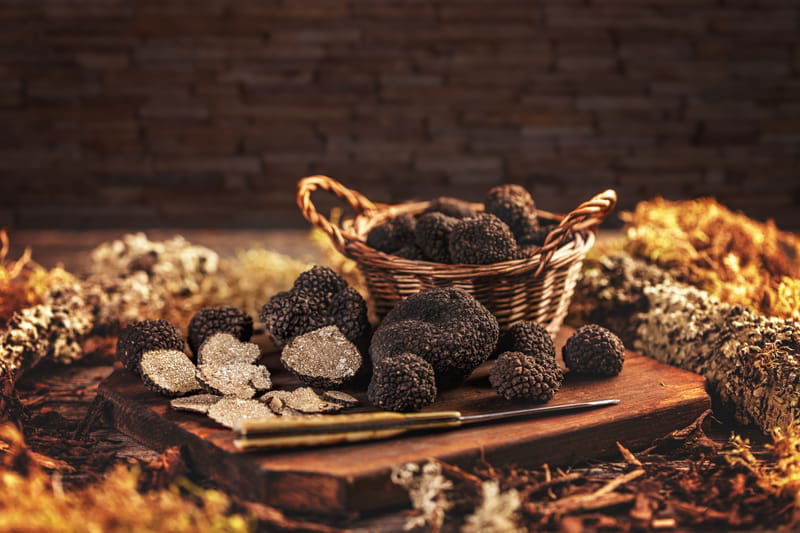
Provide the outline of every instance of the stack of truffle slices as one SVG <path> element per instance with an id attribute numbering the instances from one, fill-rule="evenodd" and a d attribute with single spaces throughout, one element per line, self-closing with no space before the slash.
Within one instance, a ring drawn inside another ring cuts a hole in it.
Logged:
<path id="1" fill-rule="evenodd" d="M 367 245 L 386 253 L 413 260 L 422 260 L 446 264 L 490 264 L 532 256 L 543 245 L 548 234 L 555 226 L 539 224 L 535 203 L 529 192 L 519 185 L 508 184 L 491 188 L 484 197 L 484 212 L 477 211 L 468 202 L 448 197 L 441 197 L 435 200 L 419 215 L 404 214 L 390 219 L 371 229 L 366 238 Z"/>
<path id="2" fill-rule="evenodd" d="M 183 352 L 184 342 L 180 330 L 164 320 L 149 320 L 132 323 L 121 333 L 117 347 L 117 356 L 128 369 L 140 375 L 144 383 L 150 390 L 171 397 L 171 406 L 175 409 L 205 414 L 221 425 L 232 427 L 242 419 L 334 412 L 358 404 L 358 400 L 343 392 L 300 387 L 293 390 L 273 390 L 270 373 L 266 366 L 257 363 L 262 355 L 259 346 L 249 341 L 253 331 L 252 319 L 242 311 L 232 307 L 204 308 L 194 316 L 189 327 L 189 344 L 195 360 Z"/>

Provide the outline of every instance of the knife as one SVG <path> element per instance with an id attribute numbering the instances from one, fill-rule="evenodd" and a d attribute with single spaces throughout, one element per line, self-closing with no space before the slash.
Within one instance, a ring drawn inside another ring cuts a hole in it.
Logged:
<path id="1" fill-rule="evenodd" d="M 411 413 L 379 412 L 357 413 L 352 414 L 242 419 L 235 428 L 241 437 L 233 442 L 240 450 L 262 450 L 282 448 L 317 446 L 390 438 L 411 431 L 459 427 L 467 425 L 485 423 L 505 419 L 589 409 L 617 405 L 620 399 L 603 400 L 519 409 L 472 415 L 463 415 L 458 411 L 450 411 Z"/>

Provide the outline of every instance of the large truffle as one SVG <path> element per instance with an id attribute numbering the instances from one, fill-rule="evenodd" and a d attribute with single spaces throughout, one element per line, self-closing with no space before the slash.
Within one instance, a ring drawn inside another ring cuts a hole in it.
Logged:
<path id="1" fill-rule="evenodd" d="M 328 326 L 296 337 L 283 348 L 281 356 L 281 361 L 284 367 L 301 380 L 305 384 L 312 386 L 330 388 L 337 388 L 354 378 L 362 364 L 362 358 L 357 348 L 340 331 L 336 326 Z"/>
<path id="2" fill-rule="evenodd" d="M 518 185 L 508 184 L 492 188 L 487 193 L 484 200 L 485 212 L 493 214 L 507 224 L 518 241 L 526 241 L 538 228 L 537 214 L 535 204 L 533 199 L 526 189 Z"/>
<path id="3" fill-rule="evenodd" d="M 371 229 L 367 236 L 366 243 L 373 248 L 386 253 L 393 253 L 407 245 L 414 242 L 414 232 L 416 221 L 412 215 L 408 214 L 404 214 L 387 220 L 383 223 Z"/>
<path id="4" fill-rule="evenodd" d="M 140 360 L 143 353 L 153 350 L 169 350 L 182 351 L 184 346 L 183 336 L 177 328 L 165 320 L 145 320 L 132 323 L 120 332 L 116 349 L 116 356 L 129 370 L 138 373 Z"/>
<path id="5" fill-rule="evenodd" d="M 449 197 L 439 197 L 429 203 L 428 207 L 423 212 L 423 214 L 436 212 L 458 219 L 475 217 L 478 213 L 469 202 L 455 198 Z"/>
<path id="6" fill-rule="evenodd" d="M 336 325 L 349 341 L 359 344 L 369 332 L 366 303 L 356 291 L 348 286 L 344 280 L 328 267 L 316 266 L 302 274 L 297 278 L 292 289 L 275 295 L 263 306 L 260 317 L 265 324 L 268 333 L 280 348 L 293 338 L 308 332 L 330 325 Z"/>
<path id="7" fill-rule="evenodd" d="M 369 384 L 367 394 L 369 402 L 374 406 L 387 410 L 404 412 L 415 411 L 433 403 L 436 397 L 436 385 L 434 371 L 430 363 L 411 353 L 403 353 L 383 358 L 375 365 L 372 378 Z"/>
<path id="8" fill-rule="evenodd" d="M 621 371 L 624 360 L 624 346 L 619 337 L 607 329 L 595 324 L 591 324 L 579 327 L 567 341 L 562 350 L 563 359 L 568 369 L 573 372 L 606 376 L 615 376 Z"/>
<path id="9" fill-rule="evenodd" d="M 439 212 L 432 212 L 421 215 L 417 222 L 415 234 L 416 245 L 422 250 L 426 258 L 434 262 L 443 263 L 450 263 L 449 240 L 450 234 L 457 223 L 458 219 Z"/>
<path id="10" fill-rule="evenodd" d="M 403 300 L 389 312 L 373 336 L 370 347 L 371 360 L 376 364 L 383 358 L 404 353 L 413 353 L 429 362 L 434 369 L 437 386 L 441 388 L 460 384 L 494 351 L 499 333 L 499 328 L 496 318 L 472 296 L 464 290 L 455 288 L 435 288 L 422 291 Z"/>
<path id="11" fill-rule="evenodd" d="M 214 333 L 222 332 L 231 334 L 241 341 L 248 341 L 253 335 L 253 319 L 247 314 L 234 306 L 220 306 L 222 307 L 203 308 L 194 315 L 188 327 L 188 344 L 195 355 L 205 340 Z"/>
<path id="12" fill-rule="evenodd" d="M 508 330 L 500 336 L 497 347 L 496 353 L 511 352 L 521 352 L 538 360 L 555 360 L 556 353 L 554 344 L 552 338 L 544 327 L 537 323 L 532 321 L 520 321 L 515 324 Z"/>
<path id="13" fill-rule="evenodd" d="M 490 264 L 515 259 L 518 253 L 516 241 L 508 226 L 497 217 L 490 214 L 482 214 L 475 217 L 461 220 L 455 225 L 450 233 L 448 244 L 448 249 L 453 262 L 459 264 Z"/>
<path id="14" fill-rule="evenodd" d="M 559 389 L 563 380 L 563 373 L 555 361 L 540 360 L 519 352 L 503 352 L 498 358 L 490 370 L 490 382 L 499 394 L 508 400 L 524 400 L 538 402 L 548 402 Z"/>

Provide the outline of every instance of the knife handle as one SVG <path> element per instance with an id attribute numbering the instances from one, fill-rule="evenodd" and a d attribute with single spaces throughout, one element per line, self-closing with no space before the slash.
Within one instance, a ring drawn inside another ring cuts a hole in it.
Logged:
<path id="1" fill-rule="evenodd" d="M 416 420 L 402 419 L 399 425 L 395 420 L 393 424 L 378 424 L 373 427 L 365 426 L 361 429 L 333 432 L 314 432 L 302 433 L 294 431 L 255 435 L 234 440 L 235 446 L 244 451 L 317 446 L 385 439 L 400 435 L 407 432 L 426 429 L 451 428 L 461 425 L 458 417 L 452 417 L 427 420 L 422 417 Z M 342 416 L 358 416 L 356 415 L 332 415 L 337 417 Z"/>
<path id="2" fill-rule="evenodd" d="M 259 419 L 255 418 L 242 420 L 236 428 L 241 435 L 266 434 L 272 435 L 277 434 L 340 433 L 380 428 L 385 429 L 396 426 L 401 427 L 411 424 L 437 422 L 447 423 L 450 428 L 453 422 L 458 423 L 461 417 L 461 413 L 457 411 L 425 412 L 421 413 L 398 413 L 385 411 L 347 414 L 264 418 Z"/>

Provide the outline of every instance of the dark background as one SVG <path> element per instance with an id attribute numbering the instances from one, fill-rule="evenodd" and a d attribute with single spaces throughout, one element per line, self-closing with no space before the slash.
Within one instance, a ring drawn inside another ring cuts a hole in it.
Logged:
<path id="1" fill-rule="evenodd" d="M 624 209 L 658 193 L 673 198 L 711 195 L 757 218 L 774 217 L 782 226 L 800 227 L 800 41 L 798 0 L 546 0 L 347 0 L 163 0 L 158 2 L 125 0 L 3 0 L 0 11 L 0 227 L 303 226 L 294 202 L 294 182 L 308 173 L 326 173 L 380 202 L 447 194 L 477 199 L 489 185 L 509 181 L 528 185 L 541 207 L 564 212 L 608 186 L 618 190 Z"/>

